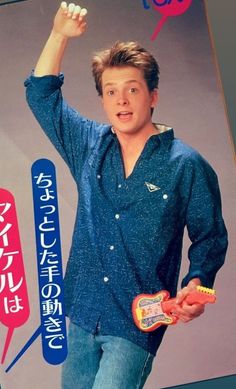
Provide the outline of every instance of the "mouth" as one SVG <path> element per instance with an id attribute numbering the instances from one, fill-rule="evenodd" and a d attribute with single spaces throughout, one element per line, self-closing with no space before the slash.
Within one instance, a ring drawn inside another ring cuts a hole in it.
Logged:
<path id="1" fill-rule="evenodd" d="M 133 114 L 132 112 L 128 111 L 122 111 L 118 113 L 117 116 L 120 121 L 124 122 L 128 121 L 132 118 Z"/>

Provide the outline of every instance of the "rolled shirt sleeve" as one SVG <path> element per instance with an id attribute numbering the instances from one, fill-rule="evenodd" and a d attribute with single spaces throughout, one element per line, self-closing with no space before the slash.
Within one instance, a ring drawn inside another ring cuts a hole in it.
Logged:
<path id="1" fill-rule="evenodd" d="M 60 74 L 57 76 L 51 75 L 36 77 L 33 72 L 26 80 L 24 84 L 26 88 L 26 99 L 35 117 L 48 137 L 69 167 L 74 178 L 78 181 L 78 176 L 81 171 L 82 162 L 85 160 L 88 149 L 96 142 L 99 135 L 99 124 L 84 117 L 74 109 L 70 107 L 62 95 L 61 90 L 64 80 L 64 75 Z"/>

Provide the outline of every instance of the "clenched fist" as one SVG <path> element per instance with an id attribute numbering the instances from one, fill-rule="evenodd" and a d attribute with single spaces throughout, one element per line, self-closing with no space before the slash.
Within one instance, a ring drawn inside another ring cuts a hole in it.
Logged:
<path id="1" fill-rule="evenodd" d="M 84 33 L 86 29 L 86 25 L 85 16 L 87 15 L 87 11 L 85 8 L 81 8 L 80 6 L 73 3 L 67 4 L 66 2 L 62 2 L 60 7 L 54 19 L 53 32 L 63 37 L 68 38 L 77 37 Z"/>

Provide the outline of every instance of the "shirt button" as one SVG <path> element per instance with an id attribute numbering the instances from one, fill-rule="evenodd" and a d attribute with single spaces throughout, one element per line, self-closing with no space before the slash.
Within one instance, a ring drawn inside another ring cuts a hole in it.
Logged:
<path id="1" fill-rule="evenodd" d="M 121 217 L 120 216 L 119 214 L 116 214 L 115 217 L 117 220 Z"/>
<path id="2" fill-rule="evenodd" d="M 97 177 L 97 179 L 101 179 L 101 175 L 98 174 Z"/>
<path id="3" fill-rule="evenodd" d="M 166 200 L 168 197 L 167 193 L 166 195 L 165 193 L 163 196 L 163 200 L 164 198 Z"/>
<path id="4" fill-rule="evenodd" d="M 109 278 L 105 276 L 103 279 L 106 284 L 109 280 Z"/>
<path id="5" fill-rule="evenodd" d="M 108 248 L 110 248 L 110 250 L 114 250 L 114 245 L 112 245 Z"/>
<path id="6" fill-rule="evenodd" d="M 123 186 L 120 184 L 119 183 L 118 188 L 121 188 Z"/>

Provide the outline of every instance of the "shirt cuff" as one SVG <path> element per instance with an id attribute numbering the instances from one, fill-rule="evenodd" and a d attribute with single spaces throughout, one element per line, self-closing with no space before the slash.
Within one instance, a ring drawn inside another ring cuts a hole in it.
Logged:
<path id="1" fill-rule="evenodd" d="M 44 96 L 48 96 L 50 95 L 57 90 L 60 89 L 64 82 L 64 77 L 63 73 L 61 73 L 57 76 L 58 75 L 48 75 L 37 77 L 39 76 L 34 76 L 34 71 L 32 71 L 31 75 L 25 80 L 24 85 L 26 87 L 32 86 L 36 90 L 39 95 Z"/>
<path id="2" fill-rule="evenodd" d="M 182 288 L 188 285 L 189 281 L 194 278 L 199 278 L 201 281 L 201 285 L 208 288 L 212 288 L 213 286 L 215 277 L 207 277 L 203 272 L 199 271 L 190 271 L 184 278 L 182 281 L 181 286 Z"/>

